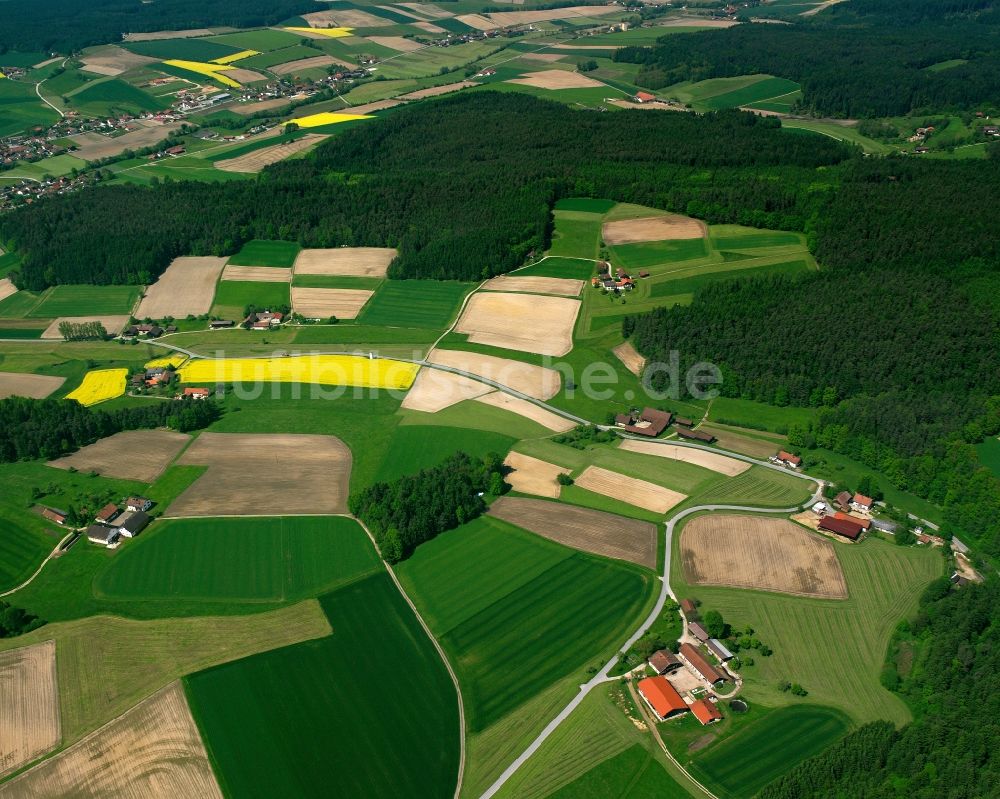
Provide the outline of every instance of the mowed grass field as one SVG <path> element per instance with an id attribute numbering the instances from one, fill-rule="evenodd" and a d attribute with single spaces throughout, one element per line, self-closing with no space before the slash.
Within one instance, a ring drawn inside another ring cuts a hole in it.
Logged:
<path id="1" fill-rule="evenodd" d="M 448 653 L 462 685 L 468 727 L 471 732 L 482 731 L 563 678 L 590 664 L 602 664 L 635 623 L 653 589 L 653 575 L 645 570 L 583 554 L 538 537 L 491 517 L 483 517 L 423 544 L 412 557 L 400 565 L 397 573 L 416 605 Z"/>
<path id="2" fill-rule="evenodd" d="M 291 268 L 301 248 L 297 243 L 277 240 L 251 240 L 244 245 L 239 252 L 229 258 L 228 263 L 233 265 L 250 266 L 265 266 Z M 234 152 L 226 152 L 225 158 L 233 157 Z"/>
<path id="3" fill-rule="evenodd" d="M 354 520 L 341 517 L 253 517 L 246 518 L 174 519 L 158 522 L 123 550 L 110 567 L 95 580 L 95 593 L 117 600 L 139 599 L 282 602 L 313 596 L 376 571 L 380 562 L 366 534 Z"/>
<path id="4" fill-rule="evenodd" d="M 691 766 L 694 775 L 724 799 L 749 799 L 770 782 L 791 770 L 797 764 L 818 754 L 845 734 L 851 728 L 851 720 L 845 713 L 826 707 L 804 704 L 779 709 L 742 728 L 736 733 L 696 755 Z"/>
<path id="5" fill-rule="evenodd" d="M 783 679 L 800 683 L 809 692 L 808 702 L 837 708 L 848 714 L 856 724 L 883 718 L 902 725 L 912 717 L 904 702 L 881 686 L 879 677 L 892 631 L 900 620 L 916 611 L 919 594 L 930 581 L 944 573 L 942 553 L 928 548 L 903 548 L 879 539 L 867 539 L 862 545 L 836 544 L 835 550 L 845 574 L 849 596 L 846 600 L 818 600 L 740 589 L 687 585 L 679 559 L 679 536 L 675 536 L 671 583 L 677 594 L 700 599 L 703 611 L 717 609 L 734 628 L 753 626 L 759 638 L 774 650 L 772 657 L 755 657 L 755 665 L 743 667 L 746 698 L 775 707 L 803 702 L 777 689 Z"/>
<path id="6" fill-rule="evenodd" d="M 244 309 L 251 304 L 260 310 L 275 307 L 290 305 L 290 292 L 288 283 L 247 281 L 220 281 L 217 286 L 212 312 L 225 318 L 242 318 Z"/>
<path id="7" fill-rule="evenodd" d="M 453 793 L 457 775 L 460 733 L 455 690 L 438 653 L 386 573 L 378 574 L 345 587 L 319 600 L 334 632 L 329 637 L 263 653 L 196 674 L 185 680 L 188 698 L 225 796 L 367 797 L 448 797 Z"/>
<path id="8" fill-rule="evenodd" d="M 569 784 L 549 795 L 550 799 L 647 799 L 689 799 L 690 794 L 674 781 L 653 755 L 640 744 L 635 744 L 629 748 L 592 768 Z"/>
<path id="9" fill-rule="evenodd" d="M 491 452 L 497 452 L 502 458 L 516 441 L 513 436 L 495 432 L 468 429 L 459 427 L 420 425 L 404 425 L 396 428 L 378 473 L 377 480 L 388 481 L 406 475 L 416 474 L 422 469 L 437 465 L 457 451 L 463 451 L 475 457 L 482 457 Z"/>
<path id="10" fill-rule="evenodd" d="M 123 314 L 129 314 L 139 297 L 141 289 L 137 286 L 60 285 L 53 288 L 26 315 L 37 318 L 53 318 L 63 316 L 77 316 Z"/>
<path id="11" fill-rule="evenodd" d="M 598 257 L 600 247 L 602 215 L 591 211 L 577 210 L 561 210 L 557 208 L 553 213 L 555 223 L 549 255 L 594 259 Z"/>
<path id="12" fill-rule="evenodd" d="M 454 318 L 465 296 L 474 288 L 476 284 L 451 281 L 419 280 L 388 280 L 383 282 L 366 306 L 358 320 L 359 324 L 438 329 L 444 330 Z"/>
<path id="13" fill-rule="evenodd" d="M 23 81 L 15 81 L 8 79 L 0 79 L 0 136 L 4 137 L 24 132 L 37 125 L 48 127 L 59 119 L 57 112 L 42 102 L 35 93 L 34 84 Z"/>

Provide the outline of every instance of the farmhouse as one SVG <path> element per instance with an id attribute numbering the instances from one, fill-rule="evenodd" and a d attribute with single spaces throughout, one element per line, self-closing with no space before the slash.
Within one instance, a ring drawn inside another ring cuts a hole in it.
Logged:
<path id="1" fill-rule="evenodd" d="M 150 518 L 146 513 L 139 511 L 132 514 L 122 522 L 119 528 L 121 535 L 131 538 L 137 535 L 149 524 Z"/>
<path id="2" fill-rule="evenodd" d="M 638 683 L 638 690 L 646 703 L 658 720 L 662 721 L 684 713 L 688 711 L 688 707 L 684 700 L 674 687 L 665 677 L 660 675 L 642 680 Z"/>
<path id="3" fill-rule="evenodd" d="M 122 334 L 123 337 L 134 338 L 140 336 L 151 338 L 159 337 L 163 333 L 163 329 L 159 325 L 153 324 L 140 324 L 138 325 L 132 325 L 125 330 Z"/>
<path id="4" fill-rule="evenodd" d="M 67 518 L 67 513 L 53 508 L 44 507 L 41 511 L 41 515 L 48 520 L 60 525 L 64 525 Z"/>
<path id="5" fill-rule="evenodd" d="M 210 320 L 210 329 L 214 330 L 217 329 L 233 328 L 235 326 L 235 322 L 232 320 L 216 319 L 218 320 Z"/>
<path id="6" fill-rule="evenodd" d="M 715 704 L 705 699 L 701 699 L 694 702 L 690 708 L 692 712 L 702 725 L 705 726 L 722 720 L 722 715 Z"/>
<path id="7" fill-rule="evenodd" d="M 196 400 L 201 400 L 206 399 L 210 396 L 210 391 L 208 388 L 198 387 L 185 387 L 183 394 L 185 398 L 189 397 Z"/>
<path id="8" fill-rule="evenodd" d="M 133 512 L 144 512 L 149 510 L 153 504 L 151 500 L 147 498 L 139 496 L 130 496 L 125 500 L 126 510 Z"/>
<path id="9" fill-rule="evenodd" d="M 714 638 L 710 638 L 707 643 L 708 649 L 722 662 L 726 662 L 732 659 L 735 655 L 719 640 Z"/>
<path id="10" fill-rule="evenodd" d="M 870 513 L 874 503 L 874 499 L 856 492 L 850 502 L 851 508 L 857 511 L 865 513 Z"/>
<path id="11" fill-rule="evenodd" d="M 711 664 L 706 659 L 694 646 L 688 643 L 681 644 L 679 655 L 685 661 L 702 677 L 712 685 L 725 681 L 725 676 Z"/>
<path id="12" fill-rule="evenodd" d="M 796 469 L 801 466 L 801 457 L 782 450 L 770 459 L 772 463 Z"/>
<path id="13" fill-rule="evenodd" d="M 672 421 L 672 413 L 646 407 L 637 418 L 623 414 L 616 415 L 616 424 L 629 432 L 647 437 L 654 438 L 660 435 Z"/>
<path id="14" fill-rule="evenodd" d="M 869 530 L 872 524 L 871 520 L 867 518 L 860 518 L 844 512 L 839 511 L 833 514 L 835 518 L 839 519 L 852 521 L 860 525 L 863 531 Z"/>
<path id="15" fill-rule="evenodd" d="M 634 97 L 635 101 L 640 104 L 655 101 L 656 99 L 655 95 L 647 92 L 639 91 Z"/>
<path id="16" fill-rule="evenodd" d="M 250 315 L 244 320 L 244 325 L 249 327 L 254 330 L 266 330 L 275 325 L 280 324 L 283 319 L 283 314 L 279 312 L 263 311 L 265 312 L 257 312 Z"/>
<path id="17" fill-rule="evenodd" d="M 696 616 L 697 612 L 695 602 L 691 599 L 681 599 L 680 606 L 682 611 L 686 617 Z"/>
<path id="18" fill-rule="evenodd" d="M 654 653 L 649 658 L 648 662 L 650 667 L 654 669 L 657 674 L 663 674 L 670 673 L 678 669 L 682 668 L 682 664 L 678 657 L 665 648 Z"/>
<path id="19" fill-rule="evenodd" d="M 689 430 L 681 428 L 677 428 L 677 434 L 680 438 L 698 441 L 704 443 L 712 443 L 716 440 L 714 435 L 698 430 Z"/>
<path id="20" fill-rule="evenodd" d="M 112 548 L 118 543 L 120 537 L 120 533 L 118 529 L 99 524 L 92 524 L 87 529 L 87 539 L 93 543 Z"/>
<path id="21" fill-rule="evenodd" d="M 95 517 L 96 521 L 103 524 L 111 521 L 117 517 L 121 512 L 117 505 L 113 503 L 109 503 L 98 512 Z"/>
<path id="22" fill-rule="evenodd" d="M 863 527 L 858 521 L 847 518 L 839 518 L 827 515 L 822 517 L 818 524 L 818 529 L 824 531 L 831 532 L 849 539 L 853 541 L 857 540 L 863 531 Z"/>
<path id="23" fill-rule="evenodd" d="M 846 511 L 850 508 L 851 494 L 846 491 L 842 491 L 835 497 L 834 502 L 842 511 Z"/>
<path id="24" fill-rule="evenodd" d="M 701 624 L 697 622 L 691 622 L 688 627 L 690 633 L 701 642 L 705 642 L 709 640 L 710 637 L 707 632 Z"/>

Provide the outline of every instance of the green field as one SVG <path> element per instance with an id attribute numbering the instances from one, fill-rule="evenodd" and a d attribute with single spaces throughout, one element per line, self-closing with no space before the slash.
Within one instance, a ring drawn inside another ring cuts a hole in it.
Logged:
<path id="1" fill-rule="evenodd" d="M 587 213 L 605 214 L 617 204 L 611 200 L 587 198 L 565 198 L 556 202 L 554 208 L 558 211 L 575 211 Z"/>
<path id="2" fill-rule="evenodd" d="M 893 151 L 892 145 L 875 140 L 865 136 L 858 132 L 856 128 L 834 122 L 827 122 L 815 120 L 791 119 L 782 119 L 782 128 L 790 130 L 802 130 L 858 145 L 867 153 L 880 154 L 887 154 Z"/>
<path id="3" fill-rule="evenodd" d="M 264 266 L 288 268 L 292 267 L 301 248 L 297 243 L 277 240 L 251 240 L 244 245 L 239 252 L 229 258 L 228 263 L 233 265 L 248 266 Z M 240 153 L 226 152 L 224 158 L 234 157 Z"/>
<path id="4" fill-rule="evenodd" d="M 211 312 L 223 318 L 233 318 L 242 317 L 245 307 L 251 304 L 260 309 L 290 305 L 290 288 L 288 283 L 245 281 L 219 281 Z"/>
<path id="5" fill-rule="evenodd" d="M 0 138 L 20 133 L 36 126 L 50 126 L 60 118 L 57 112 L 42 102 L 35 93 L 34 84 L 2 78 L 0 82 Z"/>
<path id="6" fill-rule="evenodd" d="M 615 261 L 619 263 L 628 271 L 644 269 L 667 262 L 677 262 L 706 257 L 709 253 L 705 239 L 689 239 L 616 245 L 609 248 Z"/>
<path id="7" fill-rule="evenodd" d="M 512 436 L 493 432 L 435 425 L 403 425 L 396 429 L 378 474 L 379 481 L 389 481 L 405 475 L 415 474 L 423 469 L 438 465 L 454 452 L 463 451 L 475 457 L 482 457 L 493 451 L 503 457 L 517 440 Z"/>
<path id="8" fill-rule="evenodd" d="M 124 111 L 136 114 L 147 111 L 157 111 L 169 108 L 169 98 L 157 98 L 122 80 L 113 79 L 92 82 L 69 97 L 70 105 L 82 113 L 100 116 Z"/>
<path id="9" fill-rule="evenodd" d="M 302 37 L 294 33 L 271 29 L 241 31 L 236 33 L 221 34 L 204 40 L 229 47 L 233 47 L 240 51 L 252 49 L 264 52 L 283 48 L 298 44 Z"/>
<path id="10" fill-rule="evenodd" d="M 638 743 L 630 748 L 590 769 L 569 784 L 549 795 L 550 799 L 688 799 L 691 795 L 674 781 L 651 753 Z"/>
<path id="11" fill-rule="evenodd" d="M 797 425 L 805 427 L 815 419 L 819 409 L 806 407 L 778 407 L 755 401 L 725 397 L 718 397 L 712 401 L 709 413 L 709 420 L 729 425 L 742 426 L 748 428 L 769 431 L 784 435 L 790 426 Z"/>
<path id="12" fill-rule="evenodd" d="M 190 704 L 225 796 L 284 796 L 445 797 L 453 792 L 458 767 L 459 728 L 455 690 L 433 645 L 386 574 L 382 573 L 352 584 L 320 599 L 334 632 L 329 637 L 255 655 L 189 676 L 185 681 Z"/>
<path id="13" fill-rule="evenodd" d="M 814 270 L 814 266 L 806 259 L 796 259 L 771 263 L 764 262 L 760 259 L 749 258 L 736 261 L 740 268 L 719 270 L 714 266 L 706 265 L 696 270 L 689 276 L 679 276 L 665 281 L 653 283 L 650 288 L 650 297 L 675 298 L 684 295 L 692 295 L 703 287 L 711 283 L 748 277 L 758 277 L 766 275 L 786 275 L 791 276 Z"/>
<path id="14" fill-rule="evenodd" d="M 175 519 L 159 522 L 122 551 L 111 567 L 96 580 L 96 592 L 114 599 L 164 599 L 284 602 L 317 595 L 376 571 L 379 561 L 365 533 L 353 520 L 340 517 L 252 517 L 235 519 Z"/>
<path id="15" fill-rule="evenodd" d="M 443 68 L 450 70 L 481 58 L 497 48 L 497 43 L 486 41 L 456 44 L 446 48 L 431 47 L 408 53 L 402 53 L 390 60 L 385 60 L 379 67 L 379 73 L 389 78 L 415 78 L 440 74 Z M 379 8 L 378 13 L 384 13 Z M 366 47 L 371 43 L 366 42 Z"/>
<path id="16" fill-rule="evenodd" d="M 136 54 L 164 60 L 173 59 L 206 62 L 239 52 L 246 48 L 222 44 L 212 41 L 207 38 L 177 38 L 145 41 L 123 42 L 120 46 Z"/>
<path id="17" fill-rule="evenodd" d="M 140 296 L 140 286 L 59 285 L 52 288 L 26 315 L 36 318 L 54 318 L 62 316 L 75 316 L 129 314 Z"/>
<path id="18" fill-rule="evenodd" d="M 556 210 L 554 214 L 555 225 L 549 255 L 596 259 L 599 253 L 602 217 L 598 214 L 584 211 Z"/>
<path id="19" fill-rule="evenodd" d="M 254 69 L 263 69 L 293 61 L 325 55 L 321 50 L 300 45 L 297 42 L 291 46 L 266 52 L 240 60 L 237 65 L 241 68 Z"/>
<path id="20" fill-rule="evenodd" d="M 420 328 L 445 329 L 453 319 L 465 295 L 474 288 L 474 284 L 452 281 L 420 280 L 390 280 L 384 282 L 365 307 L 358 320 L 362 324 Z"/>
<path id="21" fill-rule="evenodd" d="M 759 107 L 764 101 L 782 99 L 799 91 L 800 87 L 797 83 L 781 78 L 769 77 L 738 89 L 713 96 L 703 101 L 704 106 L 711 111 L 750 105 Z"/>
<path id="22" fill-rule="evenodd" d="M 592 260 L 555 256 L 546 256 L 537 263 L 517 270 L 517 276 L 559 277 L 573 279 L 588 280 L 596 274 L 596 264 Z"/>
<path id="23" fill-rule="evenodd" d="M 733 225 L 715 225 L 710 227 L 709 231 L 713 248 L 720 250 L 741 250 L 780 247 L 795 247 L 803 245 L 803 238 L 801 234 L 790 232 L 761 230 Z"/>
<path id="24" fill-rule="evenodd" d="M 423 544 L 412 557 L 399 566 L 398 573 L 409 594 L 450 657 L 462 687 L 469 730 L 482 731 L 563 678 L 589 664 L 597 665 L 613 653 L 614 648 L 634 625 L 653 587 L 652 575 L 644 570 L 575 552 L 490 517 L 483 517 Z"/>
<path id="25" fill-rule="evenodd" d="M 818 754 L 845 734 L 851 726 L 850 719 L 842 712 L 826 707 L 804 704 L 779 709 L 744 727 L 736 733 L 695 756 L 692 768 L 694 775 L 725 799 L 749 799 L 767 784 L 786 773 L 799 763 Z"/>

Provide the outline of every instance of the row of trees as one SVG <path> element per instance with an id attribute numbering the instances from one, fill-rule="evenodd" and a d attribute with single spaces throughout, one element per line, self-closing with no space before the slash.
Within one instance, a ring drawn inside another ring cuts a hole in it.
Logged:
<path id="1" fill-rule="evenodd" d="M 64 321 L 59 324 L 58 329 L 61 336 L 67 341 L 98 340 L 103 340 L 108 338 L 108 334 L 102 322 L 98 321 L 82 322 L 76 322 Z"/>
<path id="2" fill-rule="evenodd" d="M 492 453 L 480 461 L 463 452 L 456 452 L 439 465 L 390 482 L 379 482 L 350 496 L 349 505 L 351 512 L 369 527 L 385 560 L 392 564 L 410 556 L 419 544 L 477 517 L 487 508 L 482 496 L 486 492 L 497 496 L 510 488 L 504 482 L 502 456 Z"/>
<path id="3" fill-rule="evenodd" d="M 71 400 L 32 399 L 13 397 L 0 400 L 0 463 L 40 458 L 53 459 L 104 437 L 126 430 L 168 427 L 183 432 L 206 427 L 219 416 L 219 407 L 211 400 L 149 403 L 140 407 L 130 407 L 111 410 L 90 410 Z"/>

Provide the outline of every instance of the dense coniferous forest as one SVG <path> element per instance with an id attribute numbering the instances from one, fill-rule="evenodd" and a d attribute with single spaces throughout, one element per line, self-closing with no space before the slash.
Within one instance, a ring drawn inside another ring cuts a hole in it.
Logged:
<path id="1" fill-rule="evenodd" d="M 8 23 L 0 26 L 0 53 L 10 50 L 70 53 L 88 46 L 118 42 L 124 33 L 226 26 L 239 27 L 258 27 L 275 24 L 302 13 L 315 10 L 315 3 L 310 0 L 174 0 L 156 0 L 152 2 L 137 0 L 5 0 L 2 5 L 3 14 Z"/>
<path id="2" fill-rule="evenodd" d="M 122 408 L 108 411 L 87 409 L 73 400 L 41 400 L 13 397 L 0 400 L 0 462 L 41 458 L 52 459 L 107 436 L 126 430 L 155 428 L 165 426 L 183 432 L 204 428 L 218 417 L 219 409 L 212 400 L 164 402 L 152 402 L 139 407 Z"/>
<path id="3" fill-rule="evenodd" d="M 1000 609 L 1000 584 L 995 580 L 950 591 L 944 577 L 927 591 L 914 625 L 903 625 L 899 645 L 904 651 L 888 664 L 884 683 L 900 692 L 914 710 L 915 720 L 898 731 L 889 722 L 879 722 L 866 725 L 764 789 L 759 799 L 892 799 L 903 796 L 913 799 L 979 799 L 996 796 L 1000 779 Z M 896 662 L 911 664 L 900 675 Z"/>
<path id="4" fill-rule="evenodd" d="M 506 489 L 503 477 L 502 455 L 492 454 L 480 461 L 463 452 L 457 452 L 437 466 L 390 482 L 380 482 L 352 495 L 349 502 L 350 511 L 367 525 L 375 538 L 383 558 L 391 564 L 410 556 L 419 544 L 431 539 L 440 533 L 457 527 L 479 516 L 486 508 L 482 493 L 502 494 Z"/>
<path id="5" fill-rule="evenodd" d="M 800 82 L 803 93 L 802 107 L 828 116 L 845 117 L 895 116 L 953 109 L 977 110 L 981 106 L 1000 107 L 1000 18 L 993 0 L 977 2 L 894 4 L 888 9 L 872 3 L 845 3 L 808 22 L 791 25 L 742 25 L 731 29 L 708 31 L 681 37 L 664 37 L 661 47 L 626 47 L 615 54 L 615 60 L 642 64 L 637 83 L 656 90 L 682 81 L 765 73 Z M 938 72 L 925 68 L 957 58 L 969 61 Z"/>
<path id="6" fill-rule="evenodd" d="M 562 105 L 508 93 L 475 93 L 406 109 L 332 139 L 311 157 L 269 167 L 258 182 L 170 183 L 154 187 L 103 187 L 57 198 L 0 217 L 0 237 L 26 255 L 17 285 L 35 290 L 57 283 L 149 283 L 178 255 L 232 254 L 249 238 L 290 239 L 315 248 L 342 245 L 396 246 L 401 250 L 390 276 L 473 280 L 521 266 L 528 251 L 542 249 L 549 231 L 551 203 L 560 196 L 608 197 L 693 213 L 712 222 L 730 222 L 799 230 L 819 211 L 834 182 L 816 174 L 816 168 L 842 162 L 851 152 L 834 140 L 783 133 L 777 122 L 734 111 L 705 116 L 635 113 L 583 114 Z"/>

